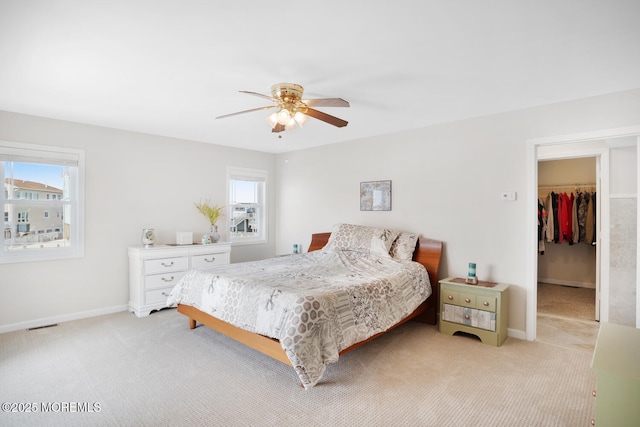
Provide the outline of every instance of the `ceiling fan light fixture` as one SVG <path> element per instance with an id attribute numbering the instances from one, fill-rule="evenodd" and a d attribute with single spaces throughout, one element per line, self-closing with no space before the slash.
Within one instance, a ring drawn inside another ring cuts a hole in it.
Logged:
<path id="1" fill-rule="evenodd" d="M 272 96 L 264 95 L 256 92 L 246 91 L 239 91 L 255 96 L 272 101 L 276 104 L 237 112 L 216 117 L 218 119 L 261 110 L 276 108 L 275 112 L 268 116 L 266 120 L 274 133 L 279 133 L 285 130 L 297 127 L 301 127 L 310 116 L 316 119 L 337 127 L 345 127 L 349 122 L 315 109 L 315 107 L 350 107 L 349 103 L 341 98 L 302 99 L 304 91 L 303 87 L 299 85 L 291 83 L 279 83 L 271 86 Z"/>
<path id="2" fill-rule="evenodd" d="M 301 112 L 300 113 L 299 111 L 294 114 L 293 119 L 298 126 L 301 127 L 306 121 L 308 117 L 309 116 L 307 116 Z"/>
<path id="3" fill-rule="evenodd" d="M 277 117 L 277 112 L 275 112 L 268 116 L 267 121 L 272 129 L 278 124 Z"/>
<path id="4" fill-rule="evenodd" d="M 290 112 L 286 109 L 282 108 L 277 114 L 277 123 L 281 124 L 282 125 L 286 125 L 292 120 L 292 116 Z"/>

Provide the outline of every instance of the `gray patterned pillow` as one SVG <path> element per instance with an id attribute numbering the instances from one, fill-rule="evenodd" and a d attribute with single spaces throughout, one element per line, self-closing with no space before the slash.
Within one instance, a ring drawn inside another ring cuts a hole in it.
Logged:
<path id="1" fill-rule="evenodd" d="M 392 258 L 400 260 L 412 260 L 418 238 L 417 234 L 402 232 L 398 236 L 394 241 L 390 250 L 390 254 Z"/>
<path id="2" fill-rule="evenodd" d="M 390 249 L 392 244 L 400 232 L 388 229 L 348 224 L 336 224 L 325 248 L 336 250 L 350 250 L 373 253 L 379 255 L 390 257 Z"/>

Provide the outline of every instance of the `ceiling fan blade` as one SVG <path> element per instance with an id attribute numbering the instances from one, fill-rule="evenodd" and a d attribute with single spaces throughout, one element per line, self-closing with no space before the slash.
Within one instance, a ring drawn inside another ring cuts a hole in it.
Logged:
<path id="1" fill-rule="evenodd" d="M 347 126 L 348 122 L 339 118 L 330 115 L 314 109 L 308 108 L 305 114 L 312 117 L 338 127 L 342 127 Z"/>
<path id="2" fill-rule="evenodd" d="M 241 111 L 224 115 L 216 117 L 216 119 L 220 119 L 251 112 L 268 109 L 277 107 L 275 106 L 264 106 L 266 107 L 262 107 Z"/>
<path id="3" fill-rule="evenodd" d="M 324 98 L 320 99 L 316 99 L 302 100 L 306 105 L 310 107 L 350 107 L 349 102 L 341 98 Z"/>
<path id="4" fill-rule="evenodd" d="M 281 132 L 284 131 L 286 126 L 279 123 L 276 123 L 274 127 L 272 128 L 272 132 L 275 133 Z"/>
<path id="5" fill-rule="evenodd" d="M 245 91 L 241 90 L 239 92 L 248 94 L 260 97 L 274 102 L 276 102 L 278 101 L 271 96 L 266 95 L 250 91 Z"/>

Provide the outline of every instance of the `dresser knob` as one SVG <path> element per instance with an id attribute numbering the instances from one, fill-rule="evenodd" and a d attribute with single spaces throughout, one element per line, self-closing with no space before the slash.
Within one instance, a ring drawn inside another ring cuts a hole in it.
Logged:
<path id="1" fill-rule="evenodd" d="M 469 298 L 465 298 L 465 302 L 468 303 L 470 303 L 471 300 Z"/>
<path id="2" fill-rule="evenodd" d="M 595 399 L 596 395 L 596 390 L 593 390 L 592 393 L 592 395 Z"/>
<path id="3" fill-rule="evenodd" d="M 591 425 L 594 426 L 595 426 L 595 419 L 591 419 Z"/>
<path id="4" fill-rule="evenodd" d="M 489 302 L 488 301 L 484 301 L 483 304 L 485 306 L 489 306 Z"/>
<path id="5" fill-rule="evenodd" d="M 468 320 L 470 317 L 469 315 L 464 315 L 464 318 Z"/>
<path id="6" fill-rule="evenodd" d="M 166 297 L 167 297 L 171 296 L 166 292 L 162 292 L 161 294 Z"/>
<path id="7" fill-rule="evenodd" d="M 165 267 L 169 267 L 173 266 L 174 262 L 172 261 L 169 263 L 162 262 L 161 265 Z"/>
<path id="8" fill-rule="evenodd" d="M 211 263 L 209 262 L 213 262 L 215 261 L 215 257 L 211 257 L 213 258 L 207 259 L 205 257 L 205 261 Z"/>
<path id="9" fill-rule="evenodd" d="M 453 296 L 452 295 L 448 295 L 447 297 L 449 300 L 453 300 Z"/>
<path id="10" fill-rule="evenodd" d="M 166 282 L 170 282 L 174 280 L 174 276 L 171 276 L 168 280 L 166 277 L 162 277 L 161 279 Z"/>

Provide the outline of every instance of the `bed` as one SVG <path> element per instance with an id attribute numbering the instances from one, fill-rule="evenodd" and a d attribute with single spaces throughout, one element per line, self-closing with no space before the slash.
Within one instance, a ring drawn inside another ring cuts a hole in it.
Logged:
<path id="1" fill-rule="evenodd" d="M 437 324 L 438 272 L 442 251 L 442 242 L 382 228 L 338 224 L 331 233 L 314 233 L 307 253 L 199 270 L 190 271 L 173 289 L 168 299 L 168 305 L 177 305 L 178 311 L 189 318 L 189 325 L 192 330 L 200 323 L 294 368 L 303 386 L 309 388 L 317 384 L 328 364 L 337 362 L 339 356 L 412 319 L 432 324 Z"/>

